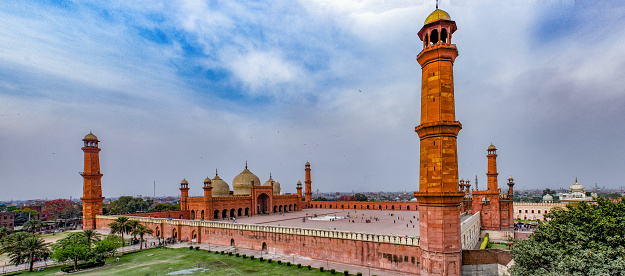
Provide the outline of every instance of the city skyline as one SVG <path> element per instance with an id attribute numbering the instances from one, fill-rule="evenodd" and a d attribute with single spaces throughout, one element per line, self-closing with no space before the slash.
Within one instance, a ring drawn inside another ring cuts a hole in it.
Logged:
<path id="1" fill-rule="evenodd" d="M 413 128 L 420 122 L 420 67 L 415 58 L 423 46 L 417 35 L 425 17 L 434 10 L 434 1 L 351 1 L 257 2 L 250 4 L 191 1 L 168 3 L 139 2 L 75 3 L 69 1 L 0 3 L 0 160 L 1 200 L 80 197 L 82 188 L 82 138 L 91 130 L 100 139 L 103 196 L 150 195 L 156 180 L 156 195 L 179 195 L 179 182 L 188 179 L 191 196 L 201 195 L 203 178 L 214 176 L 216 168 L 232 190 L 232 180 L 246 166 L 264 182 L 271 174 L 286 193 L 294 193 L 297 180 L 304 181 L 304 163 L 311 162 L 313 191 L 414 191 L 418 190 L 419 139 Z M 440 1 L 440 8 L 448 12 L 459 27 L 453 39 L 460 52 L 454 68 L 457 119 L 464 125 L 458 136 L 459 176 L 473 181 L 478 174 L 482 190 L 486 185 L 486 149 L 491 143 L 497 146 L 500 188 L 511 174 L 520 189 L 568 188 L 576 178 L 588 190 L 595 187 L 617 188 L 623 185 L 624 173 L 618 169 L 625 151 L 625 123 L 624 57 L 620 51 L 625 48 L 625 5 L 617 1 L 594 3 L 587 1 L 524 1 L 509 5 L 490 0 L 466 4 L 453 1 Z"/>

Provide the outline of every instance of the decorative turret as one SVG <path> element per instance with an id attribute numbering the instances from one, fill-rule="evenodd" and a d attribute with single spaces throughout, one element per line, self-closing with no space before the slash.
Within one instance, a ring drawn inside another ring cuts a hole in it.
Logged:
<path id="1" fill-rule="evenodd" d="M 212 182 L 210 178 L 208 177 L 204 180 L 203 184 L 204 183 L 203 189 L 204 191 L 204 197 L 207 198 L 211 198 L 212 196 L 212 189 L 213 189 L 211 185 Z"/>
<path id="2" fill-rule="evenodd" d="M 181 210 L 188 210 L 188 192 L 189 190 L 188 185 L 188 181 L 185 179 L 183 179 L 180 184 L 181 185 L 180 189 L 181 193 Z"/>
<path id="3" fill-rule="evenodd" d="M 497 175 L 498 177 L 496 161 L 497 156 L 496 152 L 497 150 L 495 146 L 491 144 L 488 148 L 487 151 L 488 152 L 487 156 L 488 160 L 487 183 L 487 190 L 490 191 L 494 191 L 498 190 Z"/>
<path id="4" fill-rule="evenodd" d="M 297 211 L 299 211 L 301 210 L 302 202 L 302 185 L 301 181 L 298 181 L 297 184 L 297 188 L 296 186 L 297 191 L 298 199 Z"/>
<path id="5" fill-rule="evenodd" d="M 507 184 L 509 188 L 508 193 L 510 199 L 512 199 L 514 194 L 513 187 L 515 183 L 514 184 L 514 180 L 512 176 L 511 175 L 508 179 L 508 183 Z"/>

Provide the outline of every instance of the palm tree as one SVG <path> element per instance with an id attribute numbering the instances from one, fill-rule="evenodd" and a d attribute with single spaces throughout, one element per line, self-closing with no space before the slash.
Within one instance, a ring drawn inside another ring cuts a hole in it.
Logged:
<path id="1" fill-rule="evenodd" d="M 0 239 L 4 238 L 5 237 L 10 235 L 13 231 L 9 228 L 4 226 L 0 226 Z"/>
<path id="2" fill-rule="evenodd" d="M 33 219 L 24 223 L 23 226 L 27 231 L 34 232 L 38 229 L 37 228 L 43 227 L 45 224 L 38 220 Z"/>
<path id="3" fill-rule="evenodd" d="M 109 226 L 111 230 L 110 234 L 121 234 L 122 238 L 122 246 L 126 245 L 125 244 L 124 238 L 124 234 L 130 233 L 132 231 L 132 227 L 128 217 L 122 216 L 120 216 L 113 222 L 109 224 Z"/>
<path id="4" fill-rule="evenodd" d="M 137 226 L 141 224 L 138 223 L 140 222 L 136 220 L 130 220 L 129 223 L 131 226 L 132 227 L 130 231 L 132 233 Z M 133 240 L 136 240 L 136 234 L 132 234 L 133 236 Z"/>
<path id="5" fill-rule="evenodd" d="M 10 259 L 10 263 L 16 265 L 26 263 L 30 263 L 30 267 L 29 271 L 32 272 L 33 270 L 34 261 L 37 259 L 42 259 L 49 255 L 50 251 L 48 247 L 49 243 L 46 243 L 43 238 L 36 235 L 32 235 L 21 241 L 8 253 Z"/>
<path id="6" fill-rule="evenodd" d="M 101 239 L 100 234 L 96 232 L 92 229 L 88 229 L 83 231 L 83 235 L 85 236 L 87 240 L 90 245 L 92 244 L 92 242 L 98 241 Z"/>
<path id="7" fill-rule="evenodd" d="M 142 248 L 143 242 L 143 238 L 145 234 L 149 234 L 150 235 L 154 233 L 155 232 L 151 229 L 143 225 L 139 224 L 137 226 L 132 232 L 133 235 L 139 235 L 140 239 L 140 251 Z"/>

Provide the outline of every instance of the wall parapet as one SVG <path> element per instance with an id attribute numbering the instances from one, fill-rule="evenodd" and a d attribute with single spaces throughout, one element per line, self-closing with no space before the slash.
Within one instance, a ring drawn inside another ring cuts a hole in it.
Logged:
<path id="1" fill-rule="evenodd" d="M 416 246 L 420 245 L 420 237 L 400 236 L 375 234 L 367 233 L 330 230 L 313 229 L 307 228 L 299 228 L 279 226 L 266 226 L 250 224 L 217 222 L 213 221 L 206 221 L 178 219 L 141 217 L 127 216 L 132 219 L 140 222 L 158 224 L 167 224 L 179 226 L 201 227 L 227 229 L 233 230 L 262 232 L 271 233 L 277 233 L 317 237 L 342 239 L 351 240 L 383 243 Z M 111 216 L 99 215 L 95 218 L 102 220 L 115 220 L 119 216 Z"/>
<path id="2" fill-rule="evenodd" d="M 516 202 L 512 204 L 514 207 L 521 206 L 544 206 L 561 207 L 566 207 L 567 203 L 539 203 L 521 202 Z"/>

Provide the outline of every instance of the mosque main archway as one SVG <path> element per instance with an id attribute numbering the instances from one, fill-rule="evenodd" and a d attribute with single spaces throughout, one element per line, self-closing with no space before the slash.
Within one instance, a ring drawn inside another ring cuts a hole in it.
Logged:
<path id="1" fill-rule="evenodd" d="M 263 193 L 259 195 L 257 199 L 257 210 L 259 214 L 269 213 L 269 197 L 267 194 Z"/>

